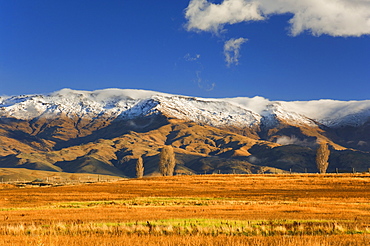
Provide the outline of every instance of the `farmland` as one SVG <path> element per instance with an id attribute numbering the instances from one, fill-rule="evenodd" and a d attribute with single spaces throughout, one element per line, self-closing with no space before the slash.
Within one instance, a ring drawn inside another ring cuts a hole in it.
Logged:
<path id="1" fill-rule="evenodd" d="M 4 245 L 195 245 L 370 245 L 370 174 L 332 174 L 326 175 L 304 174 L 286 175 L 213 175 L 158 177 L 138 179 L 128 179 L 111 182 L 105 182 L 48 187 L 17 188 L 11 184 L 0 184 L 0 236 Z"/>

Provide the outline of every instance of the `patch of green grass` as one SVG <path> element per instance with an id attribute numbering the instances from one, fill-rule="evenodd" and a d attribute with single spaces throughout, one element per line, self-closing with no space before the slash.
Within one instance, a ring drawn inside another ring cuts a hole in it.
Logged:
<path id="1" fill-rule="evenodd" d="M 141 197 L 137 198 L 122 200 L 111 200 L 89 201 L 77 202 L 79 201 L 68 202 L 54 203 L 50 205 L 37 207 L 1 208 L 0 207 L 0 211 L 13 211 L 45 209 L 76 209 L 93 207 L 104 206 L 196 206 L 223 205 L 228 204 L 232 205 L 241 204 L 245 204 L 249 202 L 243 201 L 237 201 L 233 199 L 221 198 L 203 198 L 181 197 L 177 198 L 157 197 Z"/>
<path id="2" fill-rule="evenodd" d="M 0 211 L 11 211 L 20 210 L 18 208 L 0 208 Z"/>

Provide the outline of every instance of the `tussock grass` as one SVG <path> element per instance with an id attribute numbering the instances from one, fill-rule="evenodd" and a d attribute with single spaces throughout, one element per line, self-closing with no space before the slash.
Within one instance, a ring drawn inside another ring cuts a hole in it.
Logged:
<path id="1" fill-rule="evenodd" d="M 168 236 L 142 235 L 113 236 L 89 235 L 87 236 L 39 236 L 35 237 L 25 236 L 9 236 L 1 237 L 2 245 L 6 246 L 15 245 L 25 245 L 32 246 L 36 245 L 61 246 L 137 246 L 141 245 L 154 246 L 238 246 L 323 246 L 341 246 L 345 245 L 358 246 L 370 245 L 370 238 L 366 235 L 324 236 L 299 236 L 289 237 L 283 236 L 261 237 L 255 237 L 235 236 L 231 237 L 226 235 L 214 236 L 192 236 L 172 235 Z"/>
<path id="2" fill-rule="evenodd" d="M 182 235 L 205 236 L 218 236 L 222 235 L 235 236 L 282 236 L 311 235 L 311 236 L 324 235 L 370 234 L 370 228 L 361 223 L 351 222 L 321 221 L 237 221 L 210 219 L 172 219 L 170 220 L 146 221 L 139 221 L 127 223 L 85 223 L 82 221 L 73 221 L 69 223 L 64 223 L 60 222 L 49 224 L 23 224 L 7 225 L 0 228 L 0 235 L 25 236 L 25 235 L 36 236 L 43 236 L 47 235 L 58 236 L 81 236 L 94 235 L 115 236 L 130 235 L 134 234 L 139 235 Z"/>
<path id="3" fill-rule="evenodd" d="M 135 179 L 109 183 L 43 188 L 23 188 L 7 187 L 0 190 L 0 240 L 5 245 L 188 245 L 353 245 L 369 245 L 370 227 L 370 177 L 366 175 L 206 175 L 202 176 L 182 176 Z"/>

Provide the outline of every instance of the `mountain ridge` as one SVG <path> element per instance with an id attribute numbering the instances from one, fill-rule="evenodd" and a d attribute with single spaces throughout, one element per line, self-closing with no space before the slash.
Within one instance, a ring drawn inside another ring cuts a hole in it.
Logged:
<path id="1" fill-rule="evenodd" d="M 109 89 L 93 91 L 81 91 L 65 89 L 46 95 L 27 95 L 7 97 L 0 97 L 0 167 L 19 167 L 44 170 L 83 172 L 92 172 L 133 177 L 136 158 L 143 156 L 146 165 L 146 175 L 157 175 L 158 153 L 164 145 L 173 145 L 176 155 L 178 173 L 210 173 L 214 172 L 243 173 L 264 172 L 268 170 L 276 172 L 287 172 L 292 170 L 296 172 L 315 172 L 314 152 L 319 143 L 328 143 L 332 151 L 329 170 L 353 170 L 366 171 L 370 162 L 370 101 L 344 101 L 324 100 L 292 102 L 272 101 L 261 97 L 247 98 L 203 98 L 169 94 L 151 91 L 128 89 Z"/>
<path id="2" fill-rule="evenodd" d="M 224 119 L 217 125 L 230 124 L 241 121 L 245 124 L 246 119 L 234 120 L 226 119 L 238 116 L 248 116 L 247 122 L 252 124 L 261 119 L 275 113 L 282 117 L 295 122 L 305 121 L 304 125 L 313 120 L 327 126 L 358 125 L 364 124 L 370 116 L 370 100 L 356 101 L 319 100 L 305 101 L 272 101 L 258 96 L 251 98 L 246 97 L 226 98 L 204 98 L 169 94 L 152 91 L 129 89 L 108 89 L 92 91 L 82 91 L 67 89 L 63 89 L 48 95 L 29 95 L 6 97 L 0 97 L 0 116 L 9 116 L 22 119 L 27 119 L 39 117 L 51 117 L 63 112 L 67 115 L 85 117 L 92 115 L 107 114 L 113 117 L 118 117 L 121 113 L 124 117 L 130 115 L 137 116 L 144 113 L 138 110 L 139 103 L 145 106 L 145 101 L 155 103 L 151 106 L 155 111 L 155 106 L 162 104 L 174 114 L 179 107 L 188 108 L 194 110 L 186 115 L 193 120 L 197 119 L 190 114 L 199 115 L 212 123 L 211 117 Z M 212 115 L 203 114 L 208 110 Z M 228 115 L 222 115 L 226 111 Z"/>

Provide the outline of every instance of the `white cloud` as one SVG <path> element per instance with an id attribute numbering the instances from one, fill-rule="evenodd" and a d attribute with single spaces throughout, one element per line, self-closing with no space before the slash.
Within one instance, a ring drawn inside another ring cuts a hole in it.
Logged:
<path id="1" fill-rule="evenodd" d="M 187 30 L 192 30 L 218 32 L 223 29 L 225 24 L 233 24 L 242 22 L 263 20 L 272 15 L 285 14 L 291 14 L 294 16 L 289 20 L 290 26 L 290 31 L 292 35 L 297 35 L 305 31 L 309 31 L 314 35 L 318 35 L 325 34 L 333 36 L 361 36 L 370 34 L 370 0 L 225 0 L 220 4 L 211 3 L 205 0 L 191 0 L 185 14 L 188 21 L 187 26 Z"/>
<path id="2" fill-rule="evenodd" d="M 185 16 L 188 19 L 187 28 L 189 30 L 212 31 L 217 32 L 222 28 L 224 24 L 232 24 L 252 20 L 262 20 L 263 18 L 259 13 L 257 8 L 257 4 L 253 2 L 242 0 L 226 0 L 221 3 L 223 4 L 212 4 L 205 0 L 191 0 L 188 7 L 187 7 Z"/>
<path id="3" fill-rule="evenodd" d="M 231 39 L 225 42 L 224 46 L 224 50 L 225 60 L 227 64 L 227 66 L 230 66 L 232 64 L 238 65 L 240 54 L 240 49 L 242 44 L 244 43 L 249 39 L 243 38 L 239 38 L 237 39 Z"/>
<path id="4" fill-rule="evenodd" d="M 244 108 L 250 110 L 255 113 L 260 114 L 265 110 L 268 105 L 272 104 L 272 102 L 265 98 L 258 96 L 256 96 L 252 98 L 241 97 L 231 98 L 226 98 L 226 100 L 230 103 L 232 103 Z"/>
<path id="5" fill-rule="evenodd" d="M 276 143 L 283 145 L 290 145 L 292 144 L 301 146 L 312 147 L 316 146 L 318 144 L 314 141 L 308 141 L 307 139 L 301 140 L 297 138 L 297 137 L 293 135 L 294 136 L 282 136 L 276 139 Z"/>

